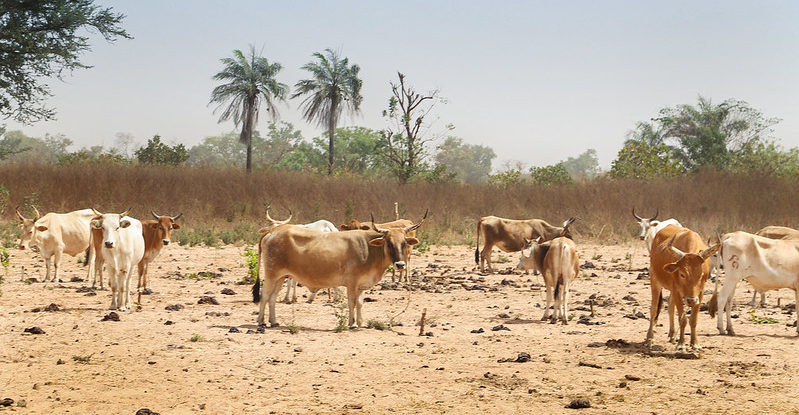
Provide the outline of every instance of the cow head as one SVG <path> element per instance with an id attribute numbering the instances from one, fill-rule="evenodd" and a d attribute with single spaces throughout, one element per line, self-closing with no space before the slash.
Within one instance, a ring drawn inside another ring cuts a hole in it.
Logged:
<path id="1" fill-rule="evenodd" d="M 536 270 L 537 268 L 536 262 L 535 260 L 537 251 L 541 246 L 541 239 L 540 235 L 535 241 L 531 241 L 524 237 L 524 247 L 521 252 L 521 257 L 519 262 L 516 268 L 518 270 Z M 529 255 L 525 255 L 524 250 L 528 247 L 530 248 Z"/>
<path id="2" fill-rule="evenodd" d="M 635 213 L 635 209 L 633 207 L 632 211 L 633 215 L 638 222 L 641 227 L 641 232 L 639 236 L 639 240 L 644 240 L 646 236 L 648 229 L 652 226 L 656 226 L 659 222 L 655 220 L 659 213 L 659 208 L 653 217 L 649 218 L 644 218 L 639 216 Z"/>
<path id="3" fill-rule="evenodd" d="M 40 217 L 38 210 L 34 207 L 35 216 L 31 219 L 25 218 L 16 207 L 15 211 L 16 217 L 19 222 L 20 232 L 20 240 L 17 245 L 19 250 L 24 250 L 29 244 L 31 248 L 35 247 L 33 240 L 35 229 L 35 223 Z"/>
<path id="4" fill-rule="evenodd" d="M 347 224 L 343 224 L 338 227 L 342 230 L 368 230 L 372 229 L 370 226 L 362 224 L 358 221 L 354 219 L 353 219 Z"/>
<path id="5" fill-rule="evenodd" d="M 576 219 L 575 217 L 572 217 L 567 220 L 563 222 L 561 229 L 561 230 L 558 235 L 560 237 L 565 237 L 571 239 L 573 239 L 569 227 Z"/>
<path id="6" fill-rule="evenodd" d="M 103 233 L 103 248 L 108 249 L 113 249 L 117 244 L 119 229 L 126 228 L 131 225 L 131 222 L 124 217 L 129 213 L 129 209 L 120 214 L 103 214 L 94 209 L 92 209 L 96 216 L 91 220 L 90 225 L 93 229 L 101 229 Z"/>
<path id="7" fill-rule="evenodd" d="M 156 223 L 150 224 L 149 226 L 153 232 L 157 234 L 157 238 L 160 239 L 163 245 L 169 245 L 171 234 L 172 229 L 180 229 L 180 225 L 175 222 L 182 216 L 182 213 L 174 217 L 168 216 L 162 216 L 157 214 L 151 210 L 152 215 L 156 219 Z"/>
<path id="8" fill-rule="evenodd" d="M 372 218 L 372 230 L 380 233 L 383 235 L 369 241 L 369 245 L 384 248 L 384 253 L 388 255 L 395 269 L 400 270 L 405 269 L 408 256 L 409 256 L 411 247 L 419 242 L 415 237 L 407 237 L 408 233 L 415 230 L 421 226 L 426 219 L 428 212 L 426 211 L 424 216 L 419 223 L 403 228 L 394 228 L 384 229 L 375 227 L 373 215 Z"/>
<path id="9" fill-rule="evenodd" d="M 693 305 L 697 304 L 702 293 L 703 287 L 702 279 L 706 277 L 704 274 L 703 265 L 707 259 L 711 257 L 721 246 L 719 243 L 698 253 L 686 253 L 673 246 L 676 235 L 671 238 L 668 247 L 679 257 L 676 261 L 671 263 L 665 264 L 663 268 L 666 273 L 675 274 L 679 280 L 677 287 L 679 287 L 680 293 L 689 305 Z"/>

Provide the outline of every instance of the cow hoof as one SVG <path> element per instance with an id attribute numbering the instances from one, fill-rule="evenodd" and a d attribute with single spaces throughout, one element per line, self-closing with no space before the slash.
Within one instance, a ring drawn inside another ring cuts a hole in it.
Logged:
<path id="1" fill-rule="evenodd" d="M 727 335 L 731 336 L 735 336 L 735 333 L 733 329 L 732 328 L 728 328 L 730 329 L 727 329 Z"/>
<path id="2" fill-rule="evenodd" d="M 278 327 L 280 326 L 279 323 L 275 322 L 270 322 L 270 327 Z"/>
<path id="3" fill-rule="evenodd" d="M 691 347 L 693 351 L 699 351 L 703 350 L 702 346 L 698 344 L 695 344 L 691 346 Z"/>
<path id="4" fill-rule="evenodd" d="M 677 346 L 676 351 L 680 353 L 682 353 L 686 352 L 686 348 L 684 344 L 681 344 Z"/>
<path id="5" fill-rule="evenodd" d="M 358 330 L 359 328 L 360 327 L 356 324 L 354 324 L 349 327 L 350 330 Z"/>
<path id="6" fill-rule="evenodd" d="M 566 320 L 562 320 L 562 324 L 564 325 L 568 325 L 568 321 Z"/>
<path id="7" fill-rule="evenodd" d="M 668 342 L 672 344 L 676 343 L 676 338 L 674 337 L 669 337 L 669 338 Z"/>

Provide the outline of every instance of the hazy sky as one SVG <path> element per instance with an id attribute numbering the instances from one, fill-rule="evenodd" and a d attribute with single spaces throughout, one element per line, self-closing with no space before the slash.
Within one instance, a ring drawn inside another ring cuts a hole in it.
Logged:
<path id="1" fill-rule="evenodd" d="M 439 89 L 448 102 L 437 106 L 438 132 L 451 122 L 456 128 L 452 133 L 471 143 L 488 145 L 496 151 L 495 169 L 514 159 L 529 165 L 550 164 L 595 147 L 605 168 L 611 163 L 634 122 L 651 118 L 664 106 L 695 102 L 699 94 L 720 102 L 728 98 L 743 99 L 768 116 L 782 118 L 775 134 L 787 148 L 799 145 L 799 1 L 691 1 L 687 2 L 593 1 L 160 1 L 99 1 L 127 15 L 123 25 L 134 38 L 109 44 L 98 37 L 82 61 L 95 67 L 76 72 L 64 82 L 53 81 L 50 105 L 58 109 L 58 120 L 24 127 L 7 121 L 8 129 L 22 129 L 27 135 L 64 134 L 79 146 L 112 145 L 117 132 L 131 133 L 140 145 L 156 133 L 168 141 L 195 145 L 204 137 L 234 130 L 233 122 L 218 124 L 212 107 L 206 106 L 215 83 L 210 77 L 221 69 L 220 59 L 252 44 L 270 60 L 284 65 L 278 79 L 291 86 L 308 75 L 300 67 L 311 60 L 311 53 L 332 47 L 360 66 L 363 83 L 362 116 L 344 119 L 341 126 L 360 125 L 380 130 L 386 126 L 381 116 L 398 70 L 420 91 Z M 281 119 L 292 123 L 310 139 L 324 130 L 299 118 L 298 99 L 280 107 Z M 258 128 L 265 131 L 268 119 L 262 116 Z"/>

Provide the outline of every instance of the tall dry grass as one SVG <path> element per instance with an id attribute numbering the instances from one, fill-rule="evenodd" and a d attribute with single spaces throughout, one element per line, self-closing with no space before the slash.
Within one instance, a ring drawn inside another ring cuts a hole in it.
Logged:
<path id="1" fill-rule="evenodd" d="M 477 218 L 487 215 L 515 218 L 542 218 L 553 223 L 559 223 L 571 216 L 576 216 L 575 235 L 579 237 L 617 242 L 637 235 L 638 228 L 632 220 L 631 210 L 634 206 L 640 215 L 652 215 L 659 208 L 661 218 L 673 217 L 705 236 L 736 230 L 755 231 L 765 225 L 797 226 L 796 213 L 799 207 L 799 185 L 796 181 L 768 176 L 746 176 L 721 173 L 706 173 L 646 182 L 602 179 L 560 187 L 542 187 L 526 184 L 501 189 L 487 185 L 413 183 L 401 186 L 392 180 L 370 180 L 357 177 L 328 177 L 281 171 L 261 171 L 248 175 L 239 170 L 223 169 L 122 166 L 63 166 L 20 164 L 0 164 L 0 184 L 10 191 L 9 207 L 33 202 L 42 213 L 52 211 L 64 212 L 93 206 L 101 211 L 121 211 L 130 207 L 134 217 L 147 218 L 151 208 L 159 213 L 173 215 L 183 211 L 186 229 L 211 229 L 217 232 L 247 224 L 256 230 L 264 221 L 264 204 L 271 204 L 273 217 L 286 217 L 289 207 L 294 213 L 293 223 L 304 223 L 323 218 L 339 224 L 353 218 L 368 220 L 371 212 L 378 221 L 394 220 L 393 203 L 399 202 L 401 217 L 418 221 L 428 207 L 431 213 L 422 234 L 433 243 L 472 243 Z M 13 209 L 7 209 L 2 221 L 13 222 Z"/>

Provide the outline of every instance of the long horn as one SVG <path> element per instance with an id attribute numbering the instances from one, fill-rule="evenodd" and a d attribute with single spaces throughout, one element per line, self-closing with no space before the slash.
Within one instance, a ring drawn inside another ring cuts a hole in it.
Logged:
<path id="1" fill-rule="evenodd" d="M 32 206 L 33 212 L 34 210 L 35 216 L 34 221 L 35 221 L 42 217 L 41 216 L 38 210 L 35 206 Z"/>
<path id="2" fill-rule="evenodd" d="M 403 229 L 403 231 L 407 233 L 420 227 L 425 221 L 429 212 L 429 208 L 427 208 L 425 214 L 421 220 L 418 224 L 412 225 Z"/>
<path id="3" fill-rule="evenodd" d="M 93 207 L 92 209 L 93 213 L 97 216 L 102 216 L 102 213 L 101 213 L 95 209 Z"/>
<path id="4" fill-rule="evenodd" d="M 653 220 L 657 218 L 659 214 L 659 208 L 656 209 L 656 214 L 651 218 L 649 219 L 652 220 Z"/>
<path id="5" fill-rule="evenodd" d="M 24 221 L 25 218 L 22 215 L 19 211 L 19 207 L 18 206 L 15 208 L 15 212 L 20 221 Z"/>
<path id="6" fill-rule="evenodd" d="M 633 206 L 632 211 L 633 216 L 639 221 L 639 222 L 643 220 L 643 218 L 639 216 L 635 213 L 635 209 Z"/>
<path id="7" fill-rule="evenodd" d="M 269 210 L 271 205 L 267 205 L 265 209 L 266 218 L 271 222 L 276 222 L 274 219 L 273 220 L 269 214 Z"/>
<path id="8" fill-rule="evenodd" d="M 151 212 L 153 216 L 156 220 L 160 220 L 160 215 L 159 215 L 152 210 L 151 211 Z"/>
<path id="9" fill-rule="evenodd" d="M 571 217 L 571 218 L 564 222 L 562 227 L 565 228 L 566 228 L 572 224 L 576 219 L 575 217 Z"/>
<path id="10" fill-rule="evenodd" d="M 715 252 L 719 250 L 721 246 L 721 245 L 720 241 L 712 246 L 700 252 L 699 254 L 702 259 L 705 260 L 715 253 Z"/>
<path id="11" fill-rule="evenodd" d="M 181 216 L 182 218 L 183 213 L 180 213 L 176 216 L 172 217 L 173 222 L 174 221 L 177 221 Z"/>
<path id="12" fill-rule="evenodd" d="M 128 214 L 131 210 L 131 208 L 129 208 L 125 211 L 123 212 L 118 216 L 123 217 L 128 215 Z"/>
<path id="13" fill-rule="evenodd" d="M 673 246 L 673 243 L 676 237 L 676 235 L 674 235 L 670 240 L 668 244 L 668 247 L 682 259 L 685 255 L 685 252 L 684 252 L 677 248 Z"/>
<path id="14" fill-rule="evenodd" d="M 275 224 L 285 224 L 289 223 L 293 215 L 293 214 L 290 208 L 289 210 L 289 217 L 286 219 L 281 221 L 273 219 L 269 214 L 270 205 L 267 205 L 266 210 L 266 216 L 269 221 Z"/>
<path id="15" fill-rule="evenodd" d="M 374 217 L 372 213 L 370 213 L 370 214 L 372 229 L 376 231 L 377 232 L 384 233 L 384 234 L 388 232 L 388 230 L 386 229 L 377 228 L 375 222 Z"/>

